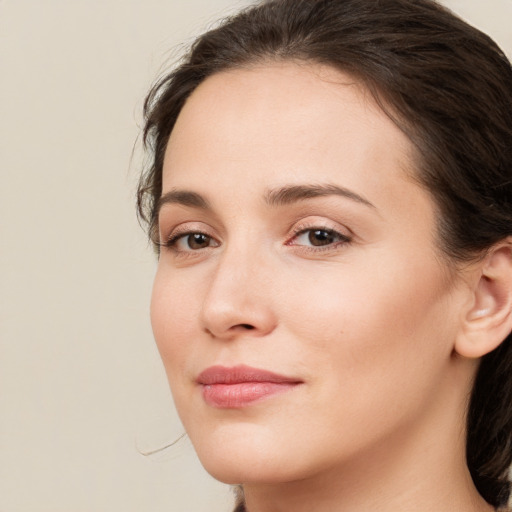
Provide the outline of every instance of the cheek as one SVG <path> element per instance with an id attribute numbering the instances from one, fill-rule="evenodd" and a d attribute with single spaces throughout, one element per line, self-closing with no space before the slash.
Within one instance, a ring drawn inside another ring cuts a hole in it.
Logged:
<path id="1" fill-rule="evenodd" d="M 394 253 L 391 257 L 381 254 L 379 258 L 367 261 L 362 256 L 356 264 L 332 266 L 332 272 L 319 271 L 299 272 L 295 277 L 296 292 L 288 296 L 286 328 L 297 338 L 307 344 L 306 348 L 317 363 L 331 369 L 332 377 L 340 385 L 351 386 L 355 383 L 362 388 L 392 384 L 400 385 L 409 378 L 421 384 L 421 379 L 413 378 L 416 371 L 428 379 L 449 361 L 454 335 L 453 315 L 448 314 L 452 297 L 443 271 L 433 257 L 421 258 L 415 255 L 399 261 Z"/>
<path id="2" fill-rule="evenodd" d="M 198 300 L 193 287 L 187 286 L 175 278 L 172 271 L 166 268 L 164 264 L 160 263 L 156 274 L 151 299 L 151 322 L 155 340 L 169 378 L 177 376 L 184 367 L 185 358 L 190 356 L 193 348 L 190 342 L 196 337 L 198 312 Z"/>
<path id="3" fill-rule="evenodd" d="M 316 454 L 323 453 L 327 459 L 356 451 L 364 445 L 376 441 L 401 426 L 416 421 L 435 404 L 443 388 L 443 376 L 447 371 L 452 350 L 453 328 L 448 308 L 451 303 L 451 296 L 442 272 L 437 265 L 417 259 L 413 262 L 385 261 L 386 273 L 361 261 L 361 265 L 350 265 L 326 275 L 302 272 L 300 281 L 296 281 L 297 292 L 289 295 L 287 311 L 283 311 L 282 320 L 290 338 L 301 341 L 297 346 L 301 362 L 311 384 L 310 409 L 301 423 L 311 436 L 306 443 Z M 309 418 L 321 418 L 322 422 L 309 429 Z M 333 431 L 338 437 L 333 442 Z M 318 435 L 314 441 L 312 431 Z"/>

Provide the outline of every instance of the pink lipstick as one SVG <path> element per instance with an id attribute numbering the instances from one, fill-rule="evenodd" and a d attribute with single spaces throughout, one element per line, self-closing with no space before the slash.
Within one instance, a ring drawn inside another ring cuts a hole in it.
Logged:
<path id="1" fill-rule="evenodd" d="M 203 398 L 208 405 L 218 408 L 232 409 L 245 407 L 255 402 L 286 391 L 302 383 L 302 381 L 263 370 L 241 365 L 234 367 L 213 366 L 201 372 L 197 379 L 202 388 Z"/>

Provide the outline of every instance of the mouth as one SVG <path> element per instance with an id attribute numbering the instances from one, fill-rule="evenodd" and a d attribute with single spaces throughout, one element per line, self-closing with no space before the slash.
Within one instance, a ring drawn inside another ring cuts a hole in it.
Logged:
<path id="1" fill-rule="evenodd" d="M 233 367 L 213 366 L 200 373 L 197 380 L 202 389 L 202 396 L 206 403 L 214 408 L 232 409 L 241 408 L 290 390 L 303 383 L 298 379 L 285 376 L 264 370 L 242 365 Z"/>

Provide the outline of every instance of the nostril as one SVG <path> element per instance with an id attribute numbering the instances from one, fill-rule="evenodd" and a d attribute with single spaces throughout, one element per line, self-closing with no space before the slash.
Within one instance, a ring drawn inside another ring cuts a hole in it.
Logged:
<path id="1" fill-rule="evenodd" d="M 254 326 L 253 326 L 249 324 L 241 324 L 239 325 L 245 329 L 250 330 L 254 329 Z"/>

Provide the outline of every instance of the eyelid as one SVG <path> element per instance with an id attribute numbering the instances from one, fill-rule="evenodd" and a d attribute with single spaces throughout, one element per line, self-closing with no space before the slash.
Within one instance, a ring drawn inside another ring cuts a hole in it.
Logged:
<path id="1" fill-rule="evenodd" d="M 160 232 L 159 241 L 159 245 L 166 248 L 173 249 L 176 242 L 181 238 L 193 234 L 202 234 L 208 237 L 216 243 L 215 247 L 219 246 L 220 242 L 216 236 L 211 232 L 213 231 L 204 225 L 206 224 L 199 222 L 185 222 L 171 229 L 169 235 L 164 235 Z M 198 252 L 200 250 L 191 250 L 189 251 L 174 249 L 178 253 Z"/>
<path id="2" fill-rule="evenodd" d="M 310 230 L 322 230 L 334 232 L 347 239 L 352 239 L 355 235 L 348 227 L 341 225 L 337 222 L 331 221 L 327 219 L 318 217 L 312 217 L 314 218 L 301 220 L 290 229 L 291 233 L 289 237 L 290 239 L 296 237 L 297 235 Z"/>
<path id="3" fill-rule="evenodd" d="M 338 223 L 324 217 L 318 216 L 311 216 L 297 222 L 288 229 L 289 234 L 287 236 L 284 243 L 285 246 L 293 246 L 297 249 L 305 251 L 314 252 L 333 250 L 342 245 L 352 242 L 354 235 L 350 229 Z M 177 225 L 168 230 L 170 234 L 165 234 L 165 231 L 161 229 L 158 243 L 162 247 L 173 251 L 175 254 L 192 256 L 220 246 L 221 242 L 212 228 L 203 222 L 199 221 L 188 221 Z M 323 246 L 319 245 L 300 243 L 296 243 L 297 238 L 307 232 L 316 230 L 326 231 L 335 235 L 339 239 Z M 202 234 L 206 236 L 213 242 L 207 246 L 202 248 L 179 248 L 175 245 L 180 239 L 193 234 Z"/>
<path id="4" fill-rule="evenodd" d="M 209 234 L 202 231 L 194 230 L 190 230 L 192 231 L 187 231 L 173 234 L 173 235 L 168 239 L 167 244 L 174 243 L 181 239 L 185 238 L 188 236 L 192 235 L 196 235 L 196 234 L 205 236 L 212 240 L 216 239 L 210 235 Z"/>
<path id="5" fill-rule="evenodd" d="M 353 241 L 354 235 L 350 229 L 341 226 L 337 223 L 323 219 L 316 218 L 316 219 L 306 220 L 302 221 L 293 227 L 291 234 L 285 244 L 285 245 L 294 247 L 303 251 L 311 253 L 317 253 L 325 251 L 332 251 L 350 243 Z M 337 235 L 338 241 L 322 246 L 318 246 L 294 243 L 300 236 L 310 231 L 318 231 L 325 231 Z"/>

